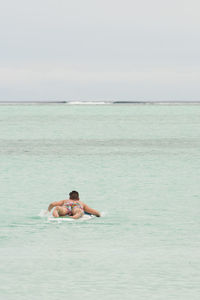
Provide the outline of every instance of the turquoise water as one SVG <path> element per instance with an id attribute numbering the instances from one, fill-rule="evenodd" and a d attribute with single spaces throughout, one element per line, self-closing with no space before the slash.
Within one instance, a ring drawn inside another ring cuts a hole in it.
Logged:
<path id="1" fill-rule="evenodd" d="M 166 299 L 200 299 L 200 250 L 199 186 L 200 170 L 200 106 L 134 105 L 3 105 L 0 108 L 0 188 L 1 192 L 0 245 L 1 256 L 0 291 L 1 299 L 50 299 Z M 82 201 L 102 212 L 103 217 L 85 221 L 53 223 L 39 216 L 41 210 L 46 209 L 51 202 L 64 199 L 72 189 L 78 190 Z"/>

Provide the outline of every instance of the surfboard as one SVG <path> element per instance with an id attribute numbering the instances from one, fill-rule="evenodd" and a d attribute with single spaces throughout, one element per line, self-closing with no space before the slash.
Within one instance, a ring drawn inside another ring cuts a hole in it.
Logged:
<path id="1" fill-rule="evenodd" d="M 48 221 L 51 222 L 64 222 L 62 221 L 67 222 L 65 221 L 71 222 L 79 220 L 83 221 L 86 220 L 90 220 L 95 217 L 95 216 L 88 213 L 84 213 L 84 214 L 81 218 L 77 219 L 74 219 L 67 216 L 61 217 L 56 218 L 52 216 L 48 217 Z"/>

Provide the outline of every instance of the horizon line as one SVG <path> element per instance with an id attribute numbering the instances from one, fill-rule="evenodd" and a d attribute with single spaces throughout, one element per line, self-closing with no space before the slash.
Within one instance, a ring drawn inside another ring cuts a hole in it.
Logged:
<path id="1" fill-rule="evenodd" d="M 89 104 L 103 104 L 152 104 L 200 104 L 200 100 L 194 100 L 190 101 L 186 100 L 163 100 L 159 101 L 155 100 L 135 100 L 137 101 L 131 100 L 126 101 L 116 100 L 89 100 L 46 100 L 48 101 L 42 100 L 32 100 L 28 101 L 24 100 L 15 100 L 1 101 L 0 99 L 0 104 L 49 104 L 78 104 Z"/>

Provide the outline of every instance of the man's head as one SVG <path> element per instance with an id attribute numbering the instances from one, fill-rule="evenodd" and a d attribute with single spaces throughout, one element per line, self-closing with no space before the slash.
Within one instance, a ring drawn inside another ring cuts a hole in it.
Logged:
<path id="1" fill-rule="evenodd" d="M 69 193 L 69 196 L 71 200 L 79 200 L 79 193 L 77 191 L 73 191 Z"/>

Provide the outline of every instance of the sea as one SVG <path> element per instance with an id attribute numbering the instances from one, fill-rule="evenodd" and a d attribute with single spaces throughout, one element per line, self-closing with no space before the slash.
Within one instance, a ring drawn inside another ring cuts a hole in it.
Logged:
<path id="1" fill-rule="evenodd" d="M 200 105 L 146 104 L 105 104 L 97 105 L 76 103 L 23 104 L 0 104 L 0 269 L 0 300 L 52 300 L 56 299 L 137 300 L 155 299 L 160 300 L 176 299 L 185 300 L 200 300 Z M 102 217 L 83 220 L 51 222 L 44 212 L 50 203 L 65 199 L 73 189 L 79 192 L 81 201 L 101 212 Z"/>

